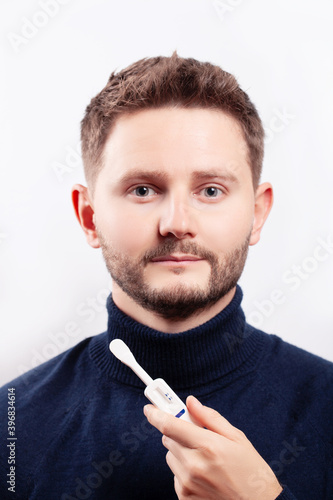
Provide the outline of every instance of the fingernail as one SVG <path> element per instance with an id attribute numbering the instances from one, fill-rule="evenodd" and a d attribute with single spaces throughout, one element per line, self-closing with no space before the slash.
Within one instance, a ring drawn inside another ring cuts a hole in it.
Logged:
<path id="1" fill-rule="evenodd" d="M 147 418 L 149 416 L 150 412 L 150 405 L 145 405 L 143 409 L 144 414 Z"/>
<path id="2" fill-rule="evenodd" d="M 193 398 L 193 401 L 194 405 L 198 407 L 198 408 L 204 406 L 201 403 L 195 396 L 191 395 L 191 398 Z"/>

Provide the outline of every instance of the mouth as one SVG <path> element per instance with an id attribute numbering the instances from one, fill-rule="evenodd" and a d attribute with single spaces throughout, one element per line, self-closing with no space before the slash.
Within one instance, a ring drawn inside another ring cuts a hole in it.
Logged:
<path id="1" fill-rule="evenodd" d="M 170 264 L 172 263 L 176 264 L 183 263 L 189 263 L 194 262 L 192 263 L 198 262 L 203 260 L 205 260 L 197 256 L 184 254 L 172 254 L 154 258 L 150 261 L 153 263 L 166 263 Z"/>

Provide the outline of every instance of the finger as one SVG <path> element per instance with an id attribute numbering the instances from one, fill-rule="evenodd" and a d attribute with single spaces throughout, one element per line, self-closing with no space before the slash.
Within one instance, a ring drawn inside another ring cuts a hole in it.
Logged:
<path id="1" fill-rule="evenodd" d="M 180 498 L 181 498 L 180 488 L 180 484 L 178 479 L 175 475 L 174 477 L 174 488 L 176 493 L 179 499 Z"/>
<path id="2" fill-rule="evenodd" d="M 207 429 L 220 435 L 232 440 L 237 441 L 244 438 L 244 433 L 235 427 L 225 418 L 219 413 L 213 409 L 203 405 L 193 396 L 189 396 L 186 401 L 187 407 L 190 413 L 198 423 Z"/>
<path id="3" fill-rule="evenodd" d="M 199 461 L 195 467 L 189 468 L 187 466 L 186 461 L 178 460 L 173 453 L 169 451 L 166 456 L 166 461 L 170 469 L 174 475 L 174 483 L 175 491 L 179 499 L 195 499 L 199 500 L 210 498 L 223 498 L 216 496 L 216 491 L 212 490 L 211 485 L 206 482 L 206 476 L 202 476 L 202 470 Z M 209 495 L 213 492 L 213 496 Z"/>
<path id="4" fill-rule="evenodd" d="M 186 452 L 188 452 L 188 447 L 185 447 L 181 444 L 176 441 L 165 435 L 163 435 L 162 438 L 162 443 L 167 450 L 178 460 L 182 463 L 185 461 L 186 456 Z"/>
<path id="5" fill-rule="evenodd" d="M 166 456 L 166 461 L 170 469 L 174 475 L 174 485 L 175 491 L 179 499 L 188 498 L 192 493 L 192 489 L 188 488 L 190 479 L 188 472 L 180 461 L 176 459 L 176 457 L 169 451 Z M 190 497 L 193 498 L 193 496 Z"/>
<path id="6" fill-rule="evenodd" d="M 191 423 L 175 417 L 159 409 L 152 405 L 146 405 L 144 408 L 144 412 L 149 422 L 163 434 L 169 437 L 185 447 L 192 448 L 199 446 L 205 438 L 206 430 Z"/>
<path id="7" fill-rule="evenodd" d="M 174 475 L 176 477 L 183 477 L 181 476 L 185 474 L 185 469 L 181 461 L 180 461 L 169 451 L 166 455 L 166 460 L 167 464 Z"/>

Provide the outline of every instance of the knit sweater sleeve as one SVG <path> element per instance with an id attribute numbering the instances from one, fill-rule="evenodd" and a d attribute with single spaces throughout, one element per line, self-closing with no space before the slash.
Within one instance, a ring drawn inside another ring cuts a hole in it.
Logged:
<path id="1" fill-rule="evenodd" d="M 297 500 L 296 498 L 290 491 L 287 487 L 284 487 L 283 490 L 277 498 L 276 496 L 276 500 Z"/>

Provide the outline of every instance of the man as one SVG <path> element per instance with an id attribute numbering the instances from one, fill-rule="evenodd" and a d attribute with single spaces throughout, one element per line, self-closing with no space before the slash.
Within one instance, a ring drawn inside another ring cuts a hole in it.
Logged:
<path id="1" fill-rule="evenodd" d="M 269 183 L 259 184 L 263 155 L 263 128 L 255 107 L 231 75 L 211 64 L 181 58 L 176 55 L 141 60 L 120 72 L 112 74 L 106 87 L 90 102 L 82 123 L 82 149 L 87 187 L 77 184 L 71 190 L 75 212 L 90 246 L 100 248 L 114 283 L 107 304 L 109 316 L 107 332 L 86 340 L 6 386 L 1 390 L 3 433 L 7 428 L 7 392 L 14 389 L 16 400 L 15 439 L 7 440 L 18 455 L 11 471 L 3 443 L 1 467 L 1 498 L 11 498 L 10 480 L 15 481 L 15 498 L 44 499 L 196 499 L 247 500 L 333 499 L 332 448 L 332 364 L 246 324 L 241 307 L 242 292 L 237 284 L 245 263 L 249 245 L 256 245 L 272 204 L 272 187 Z M 146 403 L 143 383 L 107 349 L 112 338 L 122 338 L 152 378 L 162 377 L 187 402 L 187 407 L 197 426 L 172 416 Z"/>

